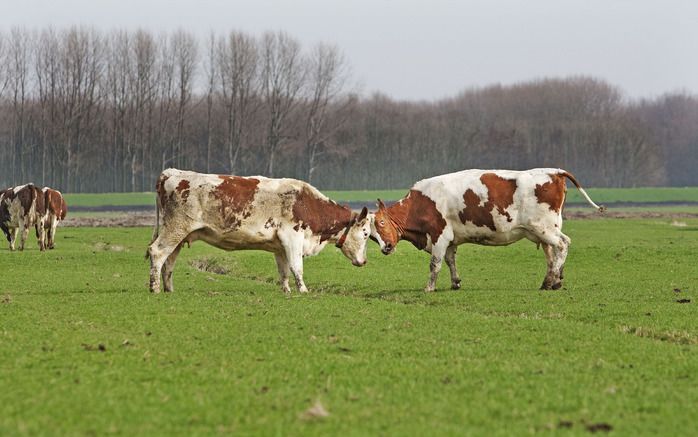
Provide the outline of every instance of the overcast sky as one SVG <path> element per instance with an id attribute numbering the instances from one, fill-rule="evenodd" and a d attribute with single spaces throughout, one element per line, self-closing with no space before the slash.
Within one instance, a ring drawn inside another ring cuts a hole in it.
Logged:
<path id="1" fill-rule="evenodd" d="M 224 32 L 235 29 L 258 35 L 267 30 L 285 30 L 308 47 L 320 41 L 334 43 L 343 50 L 364 93 L 379 91 L 399 99 L 434 99 L 453 95 L 467 88 L 499 83 L 507 84 L 543 77 L 578 75 L 594 75 L 617 85 L 633 97 L 652 97 L 668 91 L 685 90 L 698 93 L 698 0 L 512 0 L 451 1 L 441 0 L 256 0 L 250 1 L 224 0 L 0 0 L 0 27 L 7 32 L 13 25 L 39 29 L 49 25 L 60 28 L 76 24 L 92 26 L 100 30 L 144 28 L 159 31 L 183 28 L 204 37 L 211 31 Z"/>

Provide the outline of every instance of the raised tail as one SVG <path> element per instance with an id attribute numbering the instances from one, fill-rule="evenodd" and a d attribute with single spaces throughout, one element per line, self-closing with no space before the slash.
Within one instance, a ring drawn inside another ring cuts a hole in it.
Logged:
<path id="1" fill-rule="evenodd" d="M 576 187 L 587 201 L 591 205 L 596 208 L 598 212 L 603 212 L 606 210 L 605 206 L 600 206 L 595 203 L 581 186 L 576 179 L 572 174 L 568 172 L 563 170 L 560 174 L 568 178 Z"/>

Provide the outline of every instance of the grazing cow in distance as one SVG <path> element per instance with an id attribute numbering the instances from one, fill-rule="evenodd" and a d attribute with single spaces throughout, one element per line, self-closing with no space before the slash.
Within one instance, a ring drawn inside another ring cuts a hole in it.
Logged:
<path id="1" fill-rule="evenodd" d="M 455 259 L 457 246 L 466 243 L 494 246 L 507 245 L 524 238 L 542 246 L 547 260 L 547 271 L 541 289 L 559 289 L 562 285 L 564 264 L 571 241 L 562 231 L 562 212 L 566 191 L 566 177 L 576 186 L 587 201 L 600 212 L 604 210 L 591 200 L 571 173 L 561 169 L 541 168 L 524 171 L 494 170 L 467 170 L 434 177 L 417 182 L 403 199 L 388 207 L 378 200 L 379 211 L 375 214 L 371 235 L 379 244 L 384 255 L 392 253 L 399 240 L 409 240 L 414 246 L 431 254 L 430 270 L 432 274 L 424 291 L 433 291 L 444 259 L 450 269 L 452 289 L 459 289 L 461 281 L 457 273 Z"/>
<path id="2" fill-rule="evenodd" d="M 289 293 L 289 269 L 294 275 L 299 292 L 308 292 L 303 280 L 303 257 L 318 254 L 328 242 L 335 242 L 342 252 L 356 266 L 364 266 L 371 217 L 365 207 L 358 215 L 331 200 L 307 183 L 292 179 L 274 179 L 263 177 L 246 177 L 206 174 L 167 168 L 160 176 L 156 185 L 157 221 L 152 241 L 146 255 L 151 260 L 150 281 L 150 292 L 159 292 L 161 276 L 165 291 L 173 291 L 172 274 L 177 256 L 183 244 L 200 240 L 224 250 L 256 249 L 274 253 L 283 291 Z M 159 226 L 159 217 L 162 213 L 163 223 Z"/>
<path id="3" fill-rule="evenodd" d="M 24 185 L 8 188 L 3 191 L 0 195 L 0 226 L 10 244 L 10 250 L 14 251 L 18 235 L 20 235 L 20 241 L 19 250 L 23 250 L 30 227 L 41 224 L 45 213 L 45 206 L 43 193 L 34 185 L 30 183 Z M 45 250 L 44 242 L 40 235 L 39 227 L 37 230 L 37 235 L 40 250 Z"/>
<path id="4" fill-rule="evenodd" d="M 45 210 L 45 214 L 42 221 L 43 227 L 42 233 L 37 226 L 37 238 L 44 240 L 44 246 L 50 249 L 54 249 L 55 245 L 55 235 L 57 226 L 60 221 L 64 220 L 67 214 L 67 204 L 61 192 L 45 186 L 42 190 L 44 198 Z M 37 224 L 39 227 L 41 224 Z"/>

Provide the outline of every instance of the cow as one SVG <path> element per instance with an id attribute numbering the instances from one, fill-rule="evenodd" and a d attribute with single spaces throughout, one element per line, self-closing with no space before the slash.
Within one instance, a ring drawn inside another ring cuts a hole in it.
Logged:
<path id="1" fill-rule="evenodd" d="M 469 243 L 492 246 L 510 245 L 524 237 L 542 247 L 547 260 L 547 273 L 540 289 L 559 289 L 562 285 L 564 265 L 571 241 L 562 231 L 562 212 L 566 191 L 566 179 L 570 180 L 590 204 L 600 212 L 604 209 L 593 202 L 572 174 L 562 169 L 540 168 L 523 171 L 499 170 L 466 170 L 425 179 L 415 183 L 406 196 L 388 208 L 378 198 L 378 208 L 371 226 L 371 238 L 377 241 L 383 254 L 388 255 L 394 251 L 399 240 L 407 240 L 419 249 L 431 253 L 430 277 L 424 291 L 434 291 L 443 260 L 447 262 L 451 275 L 451 289 L 459 289 L 461 282 L 456 269 L 456 250 L 459 245 Z"/>
<path id="2" fill-rule="evenodd" d="M 42 218 L 42 223 L 37 223 L 37 237 L 44 241 L 44 246 L 49 249 L 55 249 L 55 235 L 57 226 L 60 221 L 64 220 L 67 214 L 67 204 L 61 192 L 45 186 L 42 190 L 42 195 L 44 196 L 45 214 Z"/>
<path id="3" fill-rule="evenodd" d="M 366 244 L 370 234 L 370 219 L 367 208 L 357 214 L 329 199 L 308 183 L 292 179 L 273 179 L 260 176 L 248 177 L 208 174 L 167 168 L 159 177 L 156 184 L 156 226 L 146 256 L 151 261 L 150 278 L 150 292 L 159 293 L 161 277 L 166 292 L 173 291 L 172 273 L 177 256 L 183 244 L 201 240 L 220 249 L 229 250 L 255 249 L 272 252 L 275 256 L 283 292 L 290 293 L 289 270 L 293 273 L 298 291 L 305 294 L 308 290 L 303 280 L 303 257 L 317 254 L 330 242 L 334 242 L 356 267 L 366 265 Z M 162 214 L 162 228 L 158 225 Z"/>
<path id="4" fill-rule="evenodd" d="M 20 241 L 19 250 L 24 250 L 25 244 L 30 227 L 42 222 L 45 212 L 45 208 L 44 197 L 40 189 L 30 182 L 29 184 L 8 188 L 3 191 L 0 195 L 0 226 L 10 244 L 10 250 L 14 252 L 18 235 L 20 235 Z M 37 228 L 37 237 L 39 241 L 39 247 L 41 251 L 45 250 L 44 242 L 40 235 L 39 228 Z"/>

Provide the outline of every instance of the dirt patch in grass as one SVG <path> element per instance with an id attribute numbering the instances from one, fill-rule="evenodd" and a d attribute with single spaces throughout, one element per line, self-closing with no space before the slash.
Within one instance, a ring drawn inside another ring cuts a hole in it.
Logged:
<path id="1" fill-rule="evenodd" d="M 230 269 L 222 264 L 220 260 L 214 257 L 201 257 L 190 261 L 190 265 L 199 271 L 217 274 L 222 275 L 229 273 Z"/>
<path id="2" fill-rule="evenodd" d="M 697 336 L 686 331 L 657 331 L 651 328 L 641 327 L 635 327 L 623 325 L 619 327 L 619 330 L 624 333 L 634 335 L 640 337 L 672 343 L 686 345 L 693 345 L 698 344 L 698 338 Z"/>
<path id="3" fill-rule="evenodd" d="M 140 212 L 133 211 L 129 212 L 121 212 L 114 214 L 109 214 L 90 216 L 83 216 L 71 217 L 70 215 L 59 225 L 69 227 L 133 227 L 154 226 L 156 218 L 155 214 L 151 212 Z"/>
<path id="4" fill-rule="evenodd" d="M 588 211 L 580 210 L 568 210 L 563 213 L 563 219 L 572 219 L 585 220 L 611 218 L 618 219 L 648 219 L 652 218 L 656 219 L 677 218 L 698 218 L 698 213 L 688 212 L 664 211 L 612 211 L 607 210 L 603 213 L 599 213 L 593 210 Z M 682 223 L 675 220 L 672 223 L 673 226 L 682 226 L 673 223 Z"/>

